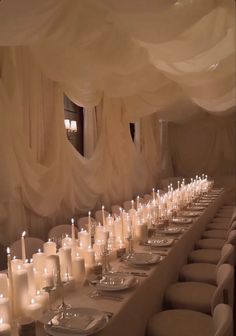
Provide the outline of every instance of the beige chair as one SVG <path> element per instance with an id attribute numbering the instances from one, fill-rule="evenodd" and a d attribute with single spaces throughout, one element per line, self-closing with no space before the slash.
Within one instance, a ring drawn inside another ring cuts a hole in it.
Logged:
<path id="1" fill-rule="evenodd" d="M 153 316 L 149 321 L 147 327 L 147 336 L 233 336 L 233 317 L 232 310 L 229 305 L 223 304 L 218 304 L 214 310 L 213 317 L 202 313 L 190 310 L 180 309 L 176 309 L 163 311 Z"/>
<path id="2" fill-rule="evenodd" d="M 234 297 L 233 293 L 234 281 L 234 270 L 232 266 L 228 264 L 224 264 L 218 267 L 216 281 L 218 286 L 211 285 L 206 283 L 196 282 L 181 282 L 170 285 L 167 289 L 165 293 L 165 297 L 164 301 L 167 308 L 176 309 L 188 309 L 197 311 L 208 314 L 211 314 L 218 303 L 226 303 L 233 307 L 233 303 Z"/>
<path id="3" fill-rule="evenodd" d="M 71 237 L 72 229 L 70 224 L 64 224 L 53 227 L 48 234 L 48 238 L 52 239 L 60 244 L 60 240 L 66 236 L 67 235 Z M 75 226 L 75 232 L 77 238 L 78 230 Z"/>
<path id="4" fill-rule="evenodd" d="M 233 266 L 234 264 L 234 251 L 235 247 L 231 244 L 225 244 L 222 249 L 221 253 L 221 257 L 217 265 L 205 263 L 193 263 L 184 265 L 180 271 L 179 276 L 180 281 L 187 281 L 202 282 L 211 284 L 216 285 L 216 279 L 217 271 L 220 265 L 224 263 L 228 263 Z"/>
<path id="5" fill-rule="evenodd" d="M 114 205 L 111 207 L 112 213 L 113 215 L 120 216 L 121 210 L 119 210 L 123 208 L 119 205 Z"/>
<path id="6" fill-rule="evenodd" d="M 236 245 L 236 230 L 231 230 L 228 235 L 227 240 L 221 239 L 215 239 L 211 238 L 207 239 L 202 239 L 198 241 L 195 245 L 196 248 L 199 249 L 221 249 L 225 243 L 226 242 Z"/>
<path id="7" fill-rule="evenodd" d="M 26 255 L 26 259 L 31 259 L 33 254 L 37 252 L 38 252 L 39 248 L 42 252 L 44 243 L 45 242 L 40 239 L 33 237 L 25 237 L 25 245 Z M 11 247 L 10 245 L 11 255 L 14 256 L 20 259 L 22 258 L 21 245 L 21 239 L 18 240 L 12 243 Z"/>
<path id="8" fill-rule="evenodd" d="M 97 223 L 101 223 L 103 225 L 106 223 L 103 223 L 103 219 L 102 210 L 97 210 L 95 213 L 95 219 Z M 108 218 L 109 213 L 108 211 L 104 210 L 104 211 L 105 220 L 107 216 Z"/>
<path id="9" fill-rule="evenodd" d="M 207 230 L 203 232 L 202 235 L 203 238 L 207 238 L 226 239 L 228 234 L 228 230 Z"/>
<path id="10" fill-rule="evenodd" d="M 77 220 L 77 223 L 79 231 L 82 229 L 87 230 L 88 232 L 89 227 L 88 229 L 89 217 L 87 216 L 83 217 L 82 217 Z M 94 228 L 95 228 L 97 222 L 96 221 L 93 217 L 90 217 L 91 223 L 92 234 L 94 232 Z"/>
<path id="11" fill-rule="evenodd" d="M 128 212 L 132 207 L 132 201 L 126 201 L 123 203 L 123 207 L 126 212 Z M 133 205 L 134 209 L 136 209 L 136 203 L 134 200 Z"/>
<path id="12" fill-rule="evenodd" d="M 146 202 L 146 203 L 153 199 L 153 198 L 150 194 L 146 194 L 145 193 L 144 198 Z"/>

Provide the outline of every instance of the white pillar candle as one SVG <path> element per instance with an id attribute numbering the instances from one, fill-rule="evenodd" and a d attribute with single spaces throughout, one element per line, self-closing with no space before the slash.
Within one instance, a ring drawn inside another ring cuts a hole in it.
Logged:
<path id="1" fill-rule="evenodd" d="M 148 233 L 147 224 L 145 223 L 140 223 L 140 222 L 135 225 L 135 236 L 136 240 L 138 240 L 140 242 L 146 242 L 147 240 Z"/>
<path id="2" fill-rule="evenodd" d="M 40 248 L 37 253 L 33 254 L 33 264 L 35 269 L 40 272 L 43 272 L 44 268 L 45 268 L 46 254 L 42 252 L 41 252 Z"/>
<path id="3" fill-rule="evenodd" d="M 28 290 L 28 277 L 26 269 L 25 271 L 21 266 L 17 266 L 19 267 L 14 271 L 13 272 L 13 277 L 14 297 L 14 307 L 16 315 L 16 316 L 20 316 L 24 310 L 29 301 Z"/>
<path id="4" fill-rule="evenodd" d="M 51 287 L 55 286 L 54 285 L 54 281 L 53 272 L 50 272 L 46 269 L 48 268 L 45 268 L 43 273 L 42 276 L 42 288 Z"/>
<path id="5" fill-rule="evenodd" d="M 29 288 L 29 295 L 31 299 L 35 294 L 36 292 L 36 288 L 34 276 L 34 267 L 32 262 L 29 263 L 25 262 L 22 267 L 24 269 L 27 271 L 28 282 Z"/>
<path id="6" fill-rule="evenodd" d="M 137 209 L 138 209 L 140 204 L 139 203 L 140 198 L 141 197 L 137 196 Z"/>
<path id="7" fill-rule="evenodd" d="M 9 297 L 9 283 L 8 279 L 7 274 L 3 273 L 0 273 L 0 294 L 1 294 L 5 297 Z"/>
<path id="8" fill-rule="evenodd" d="M 34 300 L 33 298 L 30 303 L 26 306 L 24 311 L 26 316 L 30 317 L 35 320 L 39 320 L 42 315 L 42 305 Z"/>
<path id="9" fill-rule="evenodd" d="M 90 238 L 89 233 L 85 230 L 81 229 L 81 230 L 78 234 L 80 245 L 81 247 L 85 249 L 89 246 L 90 242 Z"/>
<path id="10" fill-rule="evenodd" d="M 23 262 L 24 262 L 26 258 L 26 254 L 25 239 L 26 232 L 25 230 L 22 234 L 21 239 L 21 250 L 22 258 Z"/>
<path id="11" fill-rule="evenodd" d="M 23 260 L 21 259 L 17 259 L 16 257 L 12 257 L 14 258 L 11 260 L 11 267 L 12 271 L 14 271 L 18 269 L 18 266 L 22 266 L 23 264 Z"/>
<path id="12" fill-rule="evenodd" d="M 91 247 L 90 245 L 88 248 L 88 250 L 87 248 L 84 252 L 85 265 L 90 267 L 94 266 L 95 262 L 95 255 L 94 251 Z"/>
<path id="13" fill-rule="evenodd" d="M 52 239 L 48 239 L 48 241 L 44 243 L 43 248 L 45 255 L 47 256 L 56 254 L 56 243 L 52 241 L 50 240 Z"/>
<path id="14" fill-rule="evenodd" d="M 11 329 L 10 324 L 7 323 L 3 323 L 3 319 L 1 317 L 0 320 L 0 336 L 11 336 Z"/>
<path id="15" fill-rule="evenodd" d="M 96 225 L 95 230 L 95 241 L 100 240 L 101 240 L 101 236 L 103 231 L 104 231 L 104 227 L 99 223 L 100 224 Z"/>
<path id="16" fill-rule="evenodd" d="M 65 273 L 69 273 L 69 275 L 71 275 L 72 267 L 71 249 L 71 248 L 67 246 L 64 246 L 59 249 L 60 266 L 61 270 L 61 275 L 62 277 Z"/>
<path id="17" fill-rule="evenodd" d="M 85 262 L 84 258 L 81 257 L 77 254 L 75 258 L 72 259 L 72 274 L 75 279 L 76 282 L 79 283 L 83 283 L 83 282 L 85 278 Z"/>
<path id="18" fill-rule="evenodd" d="M 66 237 L 62 239 L 61 247 L 62 246 L 66 246 L 71 247 L 71 246 L 73 242 L 72 243 L 72 238 L 68 236 L 70 235 L 66 235 Z"/>
<path id="19" fill-rule="evenodd" d="M 45 262 L 46 268 L 49 272 L 50 273 L 52 273 L 60 275 L 60 262 L 59 255 L 58 254 L 52 255 L 46 257 L 46 264 Z"/>
<path id="20" fill-rule="evenodd" d="M 11 323 L 10 304 L 10 302 L 9 298 L 4 297 L 1 293 L 0 295 L 0 315 L 4 323 Z"/>
<path id="21" fill-rule="evenodd" d="M 95 254 L 95 258 L 97 262 L 101 262 L 102 260 L 102 255 L 104 251 L 105 247 L 104 242 L 100 240 L 97 240 L 95 244 L 94 242 L 93 249 Z"/>
<path id="22" fill-rule="evenodd" d="M 44 291 L 37 291 L 36 294 L 35 298 L 34 296 L 34 300 L 37 304 L 38 303 L 42 306 L 42 310 L 45 311 L 47 310 L 49 303 L 49 293 L 48 293 Z"/>

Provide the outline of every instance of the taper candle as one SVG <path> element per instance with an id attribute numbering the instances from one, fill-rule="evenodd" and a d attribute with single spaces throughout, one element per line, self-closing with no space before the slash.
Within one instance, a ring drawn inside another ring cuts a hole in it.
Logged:
<path id="1" fill-rule="evenodd" d="M 26 231 L 25 230 L 22 234 L 21 239 L 21 249 L 22 259 L 24 263 L 26 258 L 26 254 L 25 239 Z"/>

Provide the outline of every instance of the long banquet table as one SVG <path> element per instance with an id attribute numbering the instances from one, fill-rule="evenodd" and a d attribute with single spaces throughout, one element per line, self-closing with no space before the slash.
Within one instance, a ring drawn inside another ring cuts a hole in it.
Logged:
<path id="1" fill-rule="evenodd" d="M 194 244 L 200 237 L 206 225 L 214 216 L 218 208 L 224 203 L 226 193 L 222 192 L 202 213 L 175 241 L 173 247 L 169 249 L 162 261 L 146 270 L 148 277 L 144 278 L 138 277 L 138 284 L 133 288 L 120 292 L 124 298 L 122 302 L 112 301 L 99 298 L 96 300 L 89 297 L 87 293 L 91 292 L 91 287 L 87 286 L 83 286 L 74 292 L 69 293 L 66 298 L 66 302 L 70 303 L 73 307 L 85 307 L 96 308 L 100 310 L 112 312 L 114 314 L 105 328 L 95 335 L 102 336 L 144 336 L 147 321 L 150 316 L 155 313 L 162 310 L 163 298 L 166 288 L 172 283 L 176 282 L 178 278 L 178 273 L 182 265 L 186 263 L 187 256 L 194 246 Z M 37 336 L 45 336 L 46 334 L 41 324 L 37 330 Z M 118 268 L 122 263 L 117 260 L 112 263 L 113 268 Z M 137 248 L 142 251 L 149 250 L 149 247 L 141 246 Z"/>

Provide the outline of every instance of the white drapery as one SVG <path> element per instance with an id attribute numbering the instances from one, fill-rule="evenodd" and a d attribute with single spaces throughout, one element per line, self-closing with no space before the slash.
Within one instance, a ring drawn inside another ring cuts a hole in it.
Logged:
<path id="1" fill-rule="evenodd" d="M 19 231 L 26 227 L 28 216 L 25 206 L 35 214 L 48 218 L 65 218 L 74 213 L 90 210 L 102 204 L 117 203 L 152 188 L 156 177 L 170 175 L 172 169 L 166 149 L 162 154 L 155 152 L 155 147 L 159 149 L 159 131 L 155 118 L 177 121 L 183 121 L 206 109 L 215 114 L 229 113 L 235 105 L 235 46 L 234 1 L 204 0 L 153 1 L 75 0 L 43 0 L 38 2 L 9 0 L 0 2 L 0 56 L 1 159 L 4 163 L 1 167 L 0 176 L 1 228 L 5 229 L 2 236 L 5 241 L 15 238 L 17 232 L 13 230 L 17 221 Z M 63 122 L 63 91 L 76 103 L 90 109 L 100 104 L 101 112 L 101 130 L 94 152 L 88 160 L 80 156 L 66 140 Z M 136 150 L 129 133 L 129 122 L 141 119 L 142 132 L 142 152 Z M 159 161 L 167 162 L 162 173 Z M 160 155 L 167 155 L 165 161 L 161 160 Z M 14 206 L 14 215 L 8 216 Z"/>

